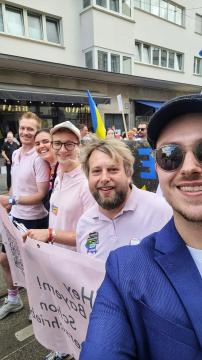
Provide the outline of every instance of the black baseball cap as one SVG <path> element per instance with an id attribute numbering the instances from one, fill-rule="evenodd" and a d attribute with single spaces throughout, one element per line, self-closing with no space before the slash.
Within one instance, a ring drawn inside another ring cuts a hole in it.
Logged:
<path id="1" fill-rule="evenodd" d="M 202 113 L 202 93 L 198 94 L 193 94 L 177 97 L 168 101 L 162 105 L 160 109 L 156 111 L 150 120 L 147 131 L 147 138 L 150 145 L 153 149 L 156 147 L 156 143 L 161 132 L 172 120 L 182 115 L 193 113 Z"/>

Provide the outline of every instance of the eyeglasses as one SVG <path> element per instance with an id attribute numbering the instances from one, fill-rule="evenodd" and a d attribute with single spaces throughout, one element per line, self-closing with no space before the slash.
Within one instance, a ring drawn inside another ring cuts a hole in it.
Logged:
<path id="1" fill-rule="evenodd" d="M 178 169 L 183 163 L 185 156 L 186 152 L 180 145 L 176 144 L 167 144 L 169 145 L 164 145 L 160 147 L 157 149 L 153 150 L 152 154 L 160 168 L 166 171 L 174 171 Z M 202 164 L 202 140 L 200 140 L 195 146 L 193 150 L 193 153 L 197 161 L 201 164 Z"/>
<path id="2" fill-rule="evenodd" d="M 80 144 L 78 143 L 68 141 L 66 142 L 56 141 L 52 141 L 51 143 L 54 150 L 60 150 L 62 148 L 63 144 L 66 150 L 70 150 L 70 151 L 74 149 L 75 147 L 76 146 Z"/>
<path id="3" fill-rule="evenodd" d="M 143 131 L 147 129 L 145 128 L 139 128 L 136 130 L 141 131 Z"/>

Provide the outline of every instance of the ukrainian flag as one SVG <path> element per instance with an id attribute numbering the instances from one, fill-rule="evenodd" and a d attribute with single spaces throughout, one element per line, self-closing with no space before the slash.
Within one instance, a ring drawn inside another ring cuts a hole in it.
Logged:
<path id="1" fill-rule="evenodd" d="M 89 91 L 87 90 L 88 99 L 90 108 L 91 115 L 93 128 L 95 133 L 96 133 L 97 137 L 101 139 L 105 139 L 106 135 L 106 130 L 102 119 L 99 111 L 97 108 L 95 103 Z"/>

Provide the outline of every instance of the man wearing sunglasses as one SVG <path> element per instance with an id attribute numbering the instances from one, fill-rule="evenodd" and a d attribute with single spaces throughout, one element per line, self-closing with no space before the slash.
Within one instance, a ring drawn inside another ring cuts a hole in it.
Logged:
<path id="1" fill-rule="evenodd" d="M 126 360 L 136 359 L 141 360 L 202 360 L 202 354 L 202 228 L 202 94 L 182 96 L 172 100 L 163 105 L 153 116 L 148 127 L 148 141 L 153 149 L 156 162 L 156 168 L 163 194 L 173 209 L 174 216 L 162 230 L 147 237 L 138 245 L 133 247 L 126 247 L 115 251 L 108 257 L 106 277 L 99 291 L 93 310 L 86 340 L 79 360 L 95 359 Z M 96 345 L 96 352 L 92 352 Z"/>
<path id="2" fill-rule="evenodd" d="M 145 123 L 141 123 L 138 125 L 137 132 L 137 138 L 143 140 L 147 140 L 147 124 Z"/>

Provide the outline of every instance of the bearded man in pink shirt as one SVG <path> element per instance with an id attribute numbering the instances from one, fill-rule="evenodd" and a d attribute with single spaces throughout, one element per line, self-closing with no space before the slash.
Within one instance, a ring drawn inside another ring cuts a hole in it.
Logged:
<path id="1" fill-rule="evenodd" d="M 82 163 L 83 169 L 88 179 L 90 190 L 96 201 L 95 205 L 86 211 L 78 221 L 76 233 L 77 251 L 106 261 L 107 257 L 111 251 L 125 245 L 136 244 L 141 241 L 144 237 L 162 228 L 172 216 L 172 209 L 164 199 L 151 192 L 139 189 L 132 183 L 132 179 L 134 159 L 129 149 L 124 142 L 119 142 L 115 139 L 107 139 L 103 140 L 97 140 L 85 146 L 82 153 Z"/>
<path id="2" fill-rule="evenodd" d="M 35 113 L 28 112 L 23 114 L 19 120 L 19 136 L 22 146 L 13 153 L 11 175 L 12 182 L 10 191 L 10 195 L 0 195 L 0 203 L 8 209 L 11 208 L 11 214 L 14 220 L 24 224 L 28 228 L 42 228 L 47 227 L 48 218 L 48 214 L 43 204 L 43 199 L 48 191 L 49 181 L 49 167 L 37 154 L 34 147 L 34 135 L 41 126 L 41 121 Z M 14 286 L 6 253 L 4 246 L 0 255 L 0 263 L 3 269 L 4 275 L 8 288 L 8 296 L 5 300 L 4 304 L 0 309 L 0 320 L 12 312 L 16 312 L 22 308 L 23 306 L 22 302 L 18 293 L 18 289 Z"/>

